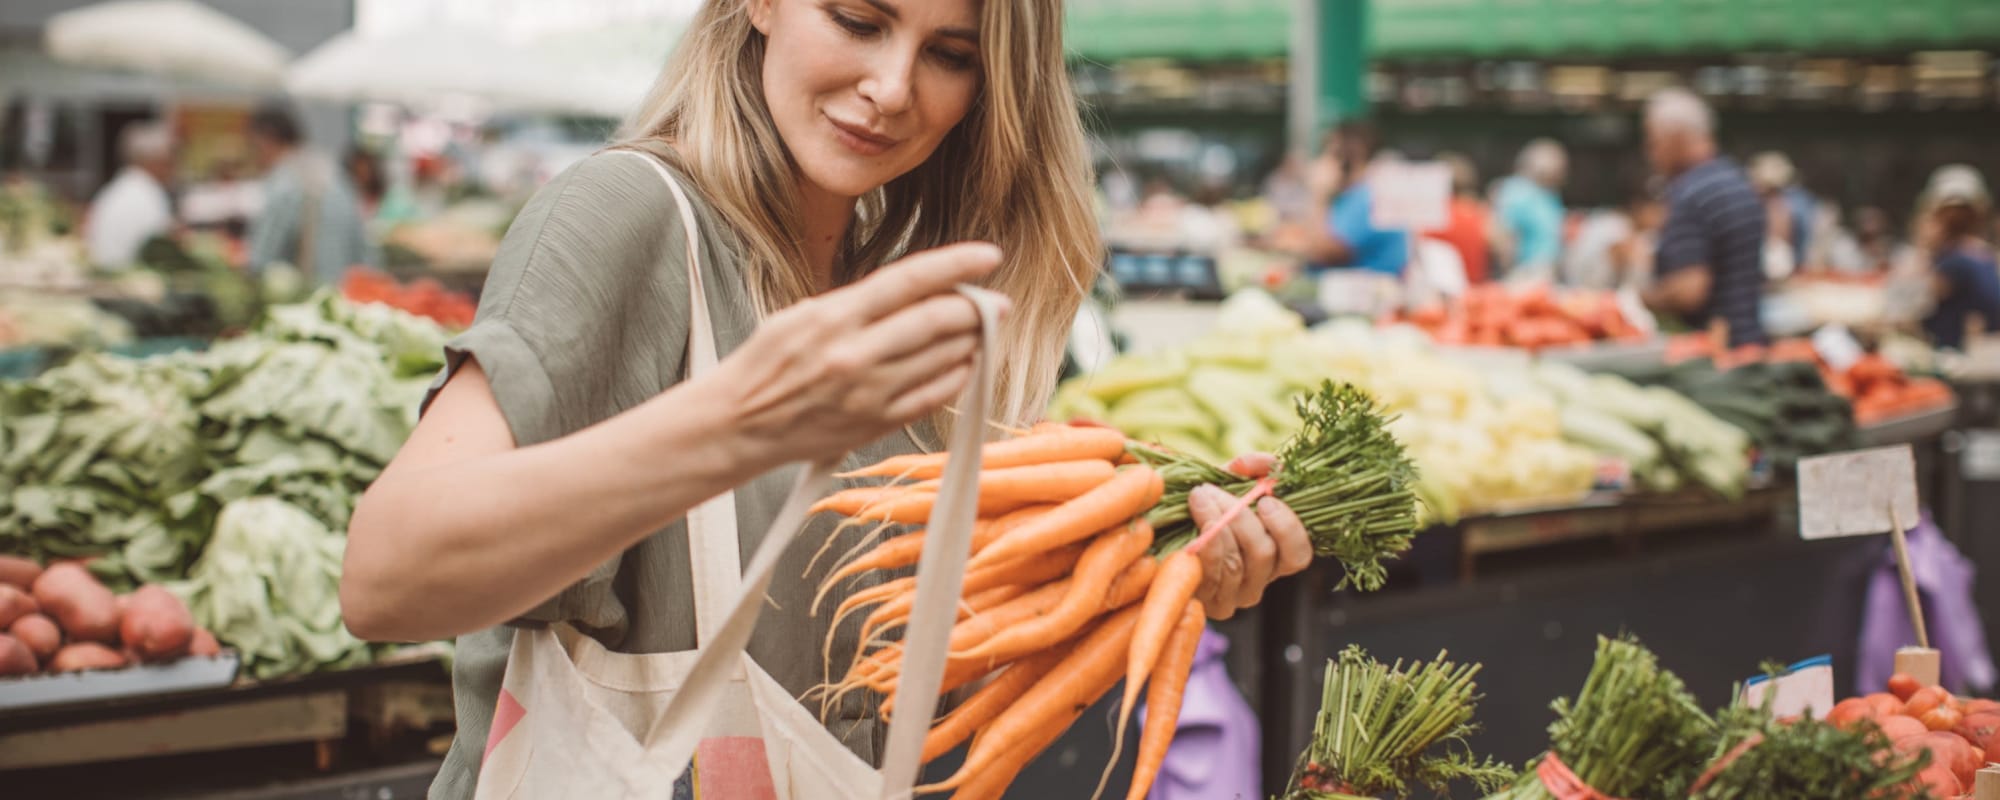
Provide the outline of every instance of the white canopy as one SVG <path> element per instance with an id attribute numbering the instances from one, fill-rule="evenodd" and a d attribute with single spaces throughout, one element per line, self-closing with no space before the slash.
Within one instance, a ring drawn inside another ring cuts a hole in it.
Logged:
<path id="1" fill-rule="evenodd" d="M 278 87 L 291 54 L 286 49 L 242 22 L 194 0 L 116 0 L 61 13 L 51 18 L 45 27 L 44 44 L 50 55 L 60 61 L 253 88 Z"/>
<path id="2" fill-rule="evenodd" d="M 337 36 L 295 63 L 284 84 L 296 96 L 347 102 L 390 102 L 423 107 L 472 98 L 501 111 L 572 113 L 601 113 L 603 101 L 575 67 L 535 46 L 511 43 L 470 31 L 426 32 L 379 38 L 364 37 L 351 31 Z"/>

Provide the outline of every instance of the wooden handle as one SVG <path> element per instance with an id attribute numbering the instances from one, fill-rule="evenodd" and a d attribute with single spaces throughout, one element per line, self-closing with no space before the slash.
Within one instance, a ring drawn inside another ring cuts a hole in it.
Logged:
<path id="1" fill-rule="evenodd" d="M 1928 649 L 1930 645 L 1919 595 L 1910 565 L 1906 538 L 1903 526 L 1897 517 L 1892 503 L 1889 513 L 1892 524 L 1892 540 L 1907 607 L 1917 636 L 1919 646 Z"/>

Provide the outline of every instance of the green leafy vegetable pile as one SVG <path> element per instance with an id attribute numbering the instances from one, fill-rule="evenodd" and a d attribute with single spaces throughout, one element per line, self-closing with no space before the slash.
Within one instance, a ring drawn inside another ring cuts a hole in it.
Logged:
<path id="1" fill-rule="evenodd" d="M 430 322 L 381 306 L 353 306 L 325 292 L 304 304 L 274 307 L 254 331 L 200 353 L 178 353 L 141 360 L 86 353 L 29 381 L 0 386 L 0 551 L 43 559 L 93 557 L 90 568 L 114 587 L 182 581 L 200 623 L 246 654 L 246 668 L 259 675 L 349 663 L 367 653 L 340 628 L 335 593 L 344 534 L 354 501 L 408 437 L 424 389 L 440 368 L 446 333 Z M 284 624 L 250 624 L 241 614 L 259 604 Z M 325 592 L 304 583 L 309 576 L 326 577 Z M 281 559 L 268 556 L 280 550 L 296 551 Z"/>
<path id="2" fill-rule="evenodd" d="M 1724 710 L 1719 716 L 1722 737 L 1704 777 L 1687 796 L 1696 800 L 1867 800 L 1902 796 L 1927 762 L 1928 750 L 1913 758 L 1894 751 L 1887 736 L 1872 724 L 1849 730 L 1809 716 L 1788 722 L 1775 721 L 1768 710 L 1739 705 Z"/>

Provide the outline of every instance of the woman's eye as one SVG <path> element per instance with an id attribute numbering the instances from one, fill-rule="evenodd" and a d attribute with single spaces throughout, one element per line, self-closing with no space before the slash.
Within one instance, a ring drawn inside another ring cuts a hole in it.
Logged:
<path id="1" fill-rule="evenodd" d="M 875 25 L 846 15 L 842 13 L 836 12 L 831 15 L 834 22 L 849 34 L 858 37 L 872 36 L 880 31 L 879 27 Z"/>
<path id="2" fill-rule="evenodd" d="M 947 49 L 933 50 L 933 57 L 942 65 L 948 69 L 955 71 L 969 70 L 976 66 L 976 58 L 972 55 L 959 51 Z"/>

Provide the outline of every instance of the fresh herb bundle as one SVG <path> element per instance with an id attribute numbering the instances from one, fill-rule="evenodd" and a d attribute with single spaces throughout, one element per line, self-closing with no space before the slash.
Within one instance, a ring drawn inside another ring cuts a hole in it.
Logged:
<path id="1" fill-rule="evenodd" d="M 1165 552 L 1185 546 L 1199 534 L 1188 509 L 1189 495 L 1202 484 L 1213 484 L 1240 497 L 1263 491 L 1285 502 L 1303 521 L 1318 555 L 1336 557 L 1347 571 L 1337 589 L 1351 584 L 1365 591 L 1379 588 L 1387 577 L 1383 562 L 1409 549 L 1418 526 L 1417 475 L 1413 464 L 1387 427 L 1390 420 L 1371 396 L 1353 385 L 1324 382 L 1317 391 L 1296 401 L 1302 428 L 1284 446 L 1268 479 L 1249 479 L 1189 455 L 1144 447 L 1133 447 L 1133 453 L 1160 471 L 1166 483 L 1165 496 L 1147 517 L 1156 530 L 1156 551 Z"/>
<path id="2" fill-rule="evenodd" d="M 1927 753 L 1908 758 L 1896 754 L 1886 736 L 1871 724 L 1848 730 L 1810 717 L 1791 722 L 1774 721 L 1768 711 L 1738 705 L 1720 713 L 1721 739 L 1703 777 L 1689 796 L 1690 800 L 1871 800 L 1898 795 L 1913 781 L 1927 761 Z"/>
<path id="3" fill-rule="evenodd" d="M 1463 743 L 1478 727 L 1471 721 L 1480 697 L 1473 680 L 1482 667 L 1450 663 L 1442 651 L 1434 661 L 1387 665 L 1372 659 L 1359 647 L 1351 646 L 1327 666 L 1322 705 L 1316 721 L 1312 743 L 1303 755 L 1284 800 L 1339 800 L 1352 797 L 1409 796 L 1415 784 L 1445 793 L 1452 781 L 1470 781 L 1486 792 L 1505 784 L 1514 774 L 1510 767 L 1491 760 L 1477 761 Z"/>
<path id="4" fill-rule="evenodd" d="M 1550 725 L 1550 751 L 1543 758 L 1554 758 L 1585 785 L 1606 796 L 1640 800 L 1683 799 L 1717 741 L 1716 723 L 1701 709 L 1677 676 L 1659 666 L 1656 656 L 1632 638 L 1600 638 L 1593 668 L 1575 700 L 1558 699 L 1551 705 L 1558 719 Z M 1560 795 L 1546 784 L 1536 764 L 1508 789 L 1492 797 L 1504 800 L 1555 800 Z"/>

